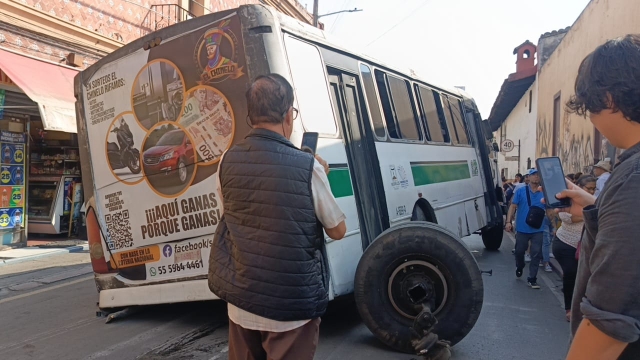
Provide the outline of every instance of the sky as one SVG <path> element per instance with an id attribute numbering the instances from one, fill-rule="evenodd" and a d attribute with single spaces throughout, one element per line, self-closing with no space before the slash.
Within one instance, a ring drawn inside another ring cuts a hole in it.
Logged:
<path id="1" fill-rule="evenodd" d="M 319 0 L 319 15 L 341 10 L 357 8 L 363 11 L 321 17 L 319 21 L 325 24 L 325 30 L 338 37 L 343 44 L 392 66 L 414 70 L 419 77 L 435 84 L 446 86 L 464 86 L 475 99 L 483 118 L 488 118 L 492 106 L 505 78 L 516 70 L 513 49 L 528 39 L 535 44 L 543 33 L 564 28 L 573 24 L 590 0 L 539 0 L 533 1 L 511 0 Z M 313 8 L 313 0 L 297 0 L 311 12 Z"/>

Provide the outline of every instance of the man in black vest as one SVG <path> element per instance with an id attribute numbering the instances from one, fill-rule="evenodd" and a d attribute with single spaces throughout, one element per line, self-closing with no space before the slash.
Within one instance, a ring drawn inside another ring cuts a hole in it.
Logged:
<path id="1" fill-rule="evenodd" d="M 246 93 L 249 117 L 253 130 L 242 140 L 224 154 L 218 169 L 218 193 L 224 209 L 224 215 L 216 230 L 210 258 L 209 287 L 219 297 L 228 303 L 229 327 L 229 360 L 312 359 L 318 342 L 320 318 L 325 312 L 328 301 L 328 275 L 322 253 L 324 238 L 323 229 L 330 238 L 340 240 L 346 232 L 345 217 L 332 194 L 327 177 L 328 166 L 321 158 L 299 150 L 288 139 L 292 133 L 297 111 L 293 106 L 294 97 L 291 85 L 280 75 L 271 74 L 257 78 Z"/>

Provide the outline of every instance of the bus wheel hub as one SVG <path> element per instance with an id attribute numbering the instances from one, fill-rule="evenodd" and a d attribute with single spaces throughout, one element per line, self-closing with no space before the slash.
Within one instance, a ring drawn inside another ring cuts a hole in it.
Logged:
<path id="1" fill-rule="evenodd" d="M 422 302 L 426 302 L 430 300 L 433 296 L 433 288 L 432 284 L 430 280 L 426 279 L 426 281 L 418 283 L 410 287 L 407 291 L 407 296 L 413 304 L 421 304 Z"/>
<path id="2" fill-rule="evenodd" d="M 405 261 L 397 267 L 391 275 L 388 282 L 388 294 L 391 304 L 398 313 L 408 318 L 413 319 L 422 311 L 424 304 L 433 309 L 435 315 L 442 307 L 446 300 L 448 290 L 444 276 L 437 267 L 423 260 Z"/>

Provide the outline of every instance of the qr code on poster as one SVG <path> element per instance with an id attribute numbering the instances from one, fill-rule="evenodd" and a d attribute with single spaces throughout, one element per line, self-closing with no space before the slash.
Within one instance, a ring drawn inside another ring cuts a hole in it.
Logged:
<path id="1" fill-rule="evenodd" d="M 123 210 L 123 211 L 105 215 L 105 219 L 107 226 L 107 234 L 110 241 L 108 241 L 109 249 L 112 250 L 127 248 L 133 246 L 133 241 L 132 230 L 129 218 L 129 210 Z"/>

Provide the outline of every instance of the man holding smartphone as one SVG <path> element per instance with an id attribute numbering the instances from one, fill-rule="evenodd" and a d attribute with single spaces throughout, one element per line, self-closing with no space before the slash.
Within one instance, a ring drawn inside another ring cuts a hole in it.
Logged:
<path id="1" fill-rule="evenodd" d="M 513 232 L 512 218 L 516 213 L 516 224 L 517 232 L 515 236 L 516 240 L 515 256 L 516 260 L 516 277 L 521 278 L 525 264 L 525 252 L 531 242 L 530 251 L 531 261 L 529 265 L 529 275 L 527 279 L 528 285 L 533 289 L 541 289 L 537 282 L 537 275 L 542 257 L 543 233 L 542 223 L 537 229 L 531 226 L 527 223 L 527 218 L 531 209 L 536 207 L 544 210 L 544 205 L 542 202 L 543 194 L 540 190 L 540 180 L 537 170 L 533 169 L 529 171 L 529 184 L 516 190 L 510 207 L 507 216 L 505 229 L 509 232 Z"/>
<path id="2" fill-rule="evenodd" d="M 346 230 L 345 217 L 332 194 L 327 177 L 328 165 L 319 157 L 300 150 L 288 140 L 292 134 L 297 111 L 293 106 L 294 98 L 293 88 L 285 78 L 275 73 L 256 78 L 246 93 L 249 119 L 253 128 L 245 138 L 237 143 L 224 154 L 219 164 L 217 188 L 224 214 L 217 227 L 210 257 L 209 286 L 213 293 L 228 303 L 229 329 L 229 360 L 271 359 L 294 360 L 312 360 L 318 343 L 320 318 L 326 310 L 328 299 L 328 274 L 322 254 L 324 239 L 323 229 L 330 238 L 338 240 L 344 237 Z"/>
<path id="3" fill-rule="evenodd" d="M 593 359 L 606 360 L 623 360 L 640 359 L 640 263 L 637 258 L 640 253 L 638 210 L 640 202 L 640 98 L 640 35 L 628 35 L 621 38 L 610 40 L 597 48 L 581 62 L 575 84 L 575 94 L 567 104 L 569 110 L 582 116 L 588 115 L 593 125 L 614 147 L 625 150 L 619 157 L 619 161 L 597 199 L 577 186 L 567 182 L 569 189 L 558 194 L 557 198 L 571 198 L 571 208 L 561 209 L 575 216 L 583 216 L 585 225 L 580 247 L 578 270 L 571 309 L 571 328 L 573 337 L 567 360 Z"/>

